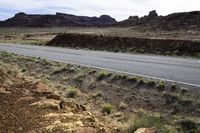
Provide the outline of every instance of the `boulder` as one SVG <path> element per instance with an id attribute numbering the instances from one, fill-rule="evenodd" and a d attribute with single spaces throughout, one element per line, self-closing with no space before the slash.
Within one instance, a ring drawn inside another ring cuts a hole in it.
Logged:
<path id="1" fill-rule="evenodd" d="M 141 128 L 137 129 L 134 133 L 158 133 L 156 129 L 154 128 Z"/>

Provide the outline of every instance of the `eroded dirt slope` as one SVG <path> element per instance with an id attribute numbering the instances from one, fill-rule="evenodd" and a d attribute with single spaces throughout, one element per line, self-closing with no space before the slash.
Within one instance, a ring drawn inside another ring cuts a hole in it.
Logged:
<path id="1" fill-rule="evenodd" d="M 187 132 L 192 130 L 196 133 L 199 131 L 200 115 L 199 109 L 200 105 L 199 98 L 199 92 L 195 92 L 191 91 L 187 88 L 183 88 L 178 86 L 159 81 L 154 81 L 140 77 L 136 77 L 127 75 L 110 73 L 110 72 L 98 70 L 80 66 L 49 61 L 44 59 L 27 57 L 1 52 L 0 55 L 0 62 L 7 64 L 1 70 L 1 112 L 2 112 L 0 124 L 2 128 L 2 132 L 6 132 L 10 130 L 16 132 L 20 131 L 51 132 L 71 132 L 77 130 L 83 131 L 86 130 L 97 132 L 121 132 L 132 133 L 137 129 L 143 127 L 152 127 L 152 121 L 150 125 L 145 124 L 143 119 L 140 125 L 133 128 L 129 131 L 129 125 L 135 123 L 131 121 L 137 115 L 141 116 L 141 111 L 153 115 L 159 116 L 156 120 L 156 130 L 162 133 L 175 131 L 178 132 Z M 108 113 L 102 112 L 105 108 L 106 105 Z M 152 117 L 147 117 L 151 121 Z M 166 131 L 161 130 L 166 128 Z M 111 108 L 110 113 L 109 108 Z"/>

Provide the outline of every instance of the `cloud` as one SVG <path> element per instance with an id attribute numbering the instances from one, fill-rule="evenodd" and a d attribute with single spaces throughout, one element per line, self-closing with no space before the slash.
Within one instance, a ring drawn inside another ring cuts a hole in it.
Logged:
<path id="1" fill-rule="evenodd" d="M 0 7 L 1 17 L 0 19 L 5 19 L 18 12 L 34 13 L 49 14 L 53 14 L 56 12 L 61 12 L 79 15 L 92 16 L 99 16 L 103 14 L 107 14 L 112 16 L 116 18 L 118 20 L 122 20 L 128 18 L 128 16 L 133 15 L 137 15 L 142 16 L 146 14 L 148 14 L 149 11 L 154 9 L 158 11 L 158 13 L 164 15 L 175 12 L 190 11 L 195 10 L 199 10 L 200 1 L 198 0 L 166 0 L 126 0 L 87 0 L 25 0 L 0 0 Z"/>

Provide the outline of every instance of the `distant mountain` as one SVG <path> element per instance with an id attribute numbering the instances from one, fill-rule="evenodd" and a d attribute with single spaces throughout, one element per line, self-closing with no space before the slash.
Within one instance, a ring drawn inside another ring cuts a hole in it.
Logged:
<path id="1" fill-rule="evenodd" d="M 137 16 L 131 16 L 126 20 L 118 22 L 113 18 L 107 15 L 103 15 L 99 17 L 95 17 L 79 16 L 68 14 L 61 13 L 57 13 L 54 15 L 30 15 L 23 13 L 19 13 L 15 15 L 15 16 L 4 21 L 0 21 L 0 27 L 50 27 L 71 26 L 82 26 L 80 27 L 89 26 L 104 26 L 125 27 L 132 27 L 132 30 L 147 31 L 162 30 L 166 31 L 179 30 L 196 30 L 200 31 L 200 11 L 184 12 L 179 13 L 175 13 L 164 16 L 159 16 L 155 10 L 149 12 L 149 14 L 141 18 Z"/>
<path id="2" fill-rule="evenodd" d="M 164 30 L 168 31 L 173 30 L 200 30 L 200 11 L 184 12 L 180 13 L 176 13 L 170 14 L 166 16 L 158 16 L 158 15 L 155 10 L 154 10 L 150 12 L 149 15 L 140 18 L 137 16 L 130 16 L 128 19 L 114 24 L 113 26 L 128 27 L 133 27 L 133 29 L 142 30 Z"/>
<path id="3" fill-rule="evenodd" d="M 70 15 L 72 14 L 57 13 L 54 15 L 30 15 L 23 13 L 18 13 L 13 17 L 6 20 L 0 22 L 0 27 L 45 27 L 64 26 L 104 26 L 116 23 L 116 20 L 113 18 L 107 15 L 103 15 L 99 17 L 94 17 L 80 16 Z"/>

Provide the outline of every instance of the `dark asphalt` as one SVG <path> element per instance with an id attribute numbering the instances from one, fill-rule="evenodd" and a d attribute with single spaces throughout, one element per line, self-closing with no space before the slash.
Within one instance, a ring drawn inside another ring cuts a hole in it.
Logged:
<path id="1" fill-rule="evenodd" d="M 99 51 L 77 50 L 65 48 L 48 47 L 27 45 L 20 45 L 12 44 L 13 45 L 6 44 L 0 44 L 0 51 L 6 51 L 15 53 L 23 55 L 40 57 L 53 60 L 68 63 L 72 63 L 92 67 L 114 71 L 119 72 L 136 75 L 143 76 L 149 78 L 166 80 L 166 81 L 179 83 L 180 84 L 187 85 L 195 87 L 200 88 L 200 60 L 198 59 L 185 58 L 171 57 L 164 56 L 144 55 L 118 53 L 116 53 Z"/>

